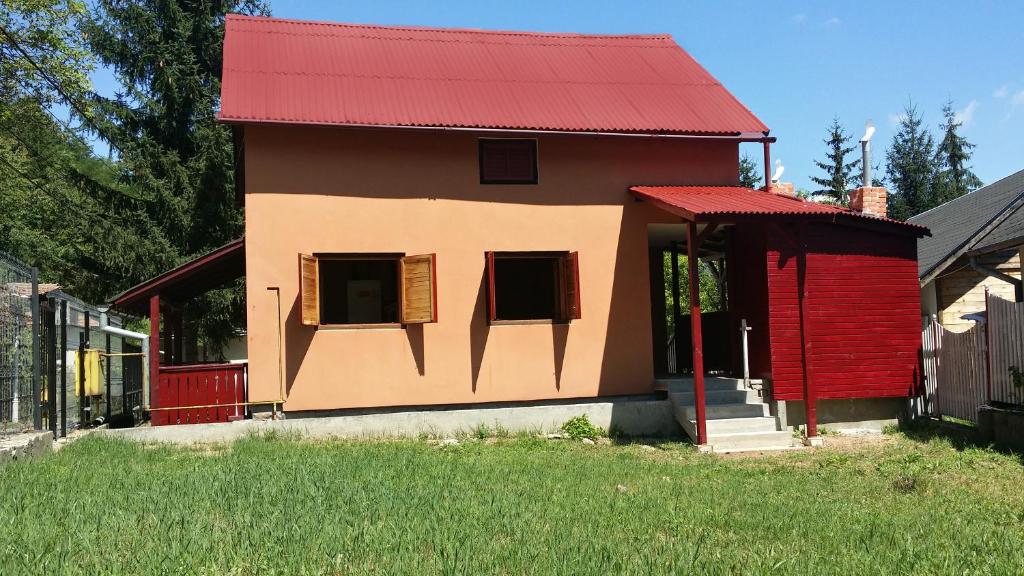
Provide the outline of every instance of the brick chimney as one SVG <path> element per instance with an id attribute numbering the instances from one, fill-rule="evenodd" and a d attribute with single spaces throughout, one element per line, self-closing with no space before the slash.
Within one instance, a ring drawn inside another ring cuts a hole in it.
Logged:
<path id="1" fill-rule="evenodd" d="M 887 190 L 883 187 L 877 187 L 873 186 L 869 187 L 862 186 L 850 192 L 850 207 L 853 211 L 862 213 L 869 216 L 883 217 L 887 217 Z"/>
<path id="2" fill-rule="evenodd" d="M 786 182 L 782 183 L 778 182 L 772 182 L 771 186 L 768 189 L 769 192 L 780 195 L 791 196 L 795 196 L 795 185 L 790 182 Z M 761 190 L 764 190 L 763 186 Z"/>

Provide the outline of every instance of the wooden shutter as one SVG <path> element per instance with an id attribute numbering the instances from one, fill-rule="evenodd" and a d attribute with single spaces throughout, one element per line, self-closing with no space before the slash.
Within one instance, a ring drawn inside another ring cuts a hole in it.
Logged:
<path id="1" fill-rule="evenodd" d="M 430 323 L 437 322 L 436 271 L 436 254 L 431 254 L 402 257 L 400 261 L 401 311 L 402 323 L 409 324 Z"/>
<path id="2" fill-rule="evenodd" d="M 319 324 L 319 289 L 318 266 L 318 258 L 310 255 L 300 254 L 300 283 L 301 315 L 302 325 L 315 326 Z"/>
<path id="3" fill-rule="evenodd" d="M 578 252 L 572 252 L 560 257 L 560 277 L 562 290 L 561 299 L 561 313 L 563 321 L 568 321 L 581 318 L 580 294 L 579 285 Z"/>
<path id="4" fill-rule="evenodd" d="M 487 300 L 488 318 L 490 322 L 496 320 L 495 274 L 495 267 L 494 263 L 495 257 L 494 252 L 485 252 L 485 272 L 487 288 Z"/>

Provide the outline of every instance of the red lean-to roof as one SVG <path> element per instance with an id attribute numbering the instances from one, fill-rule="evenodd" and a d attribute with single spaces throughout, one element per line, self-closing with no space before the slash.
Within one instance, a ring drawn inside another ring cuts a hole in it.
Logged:
<path id="1" fill-rule="evenodd" d="M 525 130 L 725 135 L 764 134 L 769 129 L 667 35 L 633 35 L 617 36 L 354 25 L 229 15 L 226 24 L 220 119 L 224 121 L 376 126 L 449 127 Z"/>
<path id="2" fill-rule="evenodd" d="M 928 235 L 928 228 L 895 220 L 867 215 L 845 208 L 804 200 L 799 198 L 742 187 L 724 186 L 634 186 L 629 189 L 635 197 L 653 204 L 664 210 L 692 221 L 704 222 L 772 216 L 779 217 L 802 217 L 801 219 L 822 219 L 835 221 L 866 222 L 879 222 L 903 227 L 919 236 Z"/>

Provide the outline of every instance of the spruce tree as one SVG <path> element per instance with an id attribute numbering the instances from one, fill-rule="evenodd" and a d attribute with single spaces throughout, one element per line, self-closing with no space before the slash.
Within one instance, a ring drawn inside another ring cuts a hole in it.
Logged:
<path id="1" fill-rule="evenodd" d="M 970 142 L 958 132 L 963 124 L 957 117 L 950 100 L 943 106 L 942 111 L 944 120 L 940 127 L 943 134 L 936 151 L 936 162 L 939 171 L 938 176 L 939 187 L 937 191 L 936 204 L 941 204 L 967 193 L 981 186 L 982 182 L 972 171 L 968 164 L 975 145 Z"/>
<path id="2" fill-rule="evenodd" d="M 813 192 L 812 196 L 818 199 L 823 199 L 828 202 L 844 206 L 848 204 L 848 191 L 854 187 L 857 177 L 856 172 L 861 162 L 859 158 L 849 162 L 845 160 L 855 150 L 855 146 L 847 146 L 852 138 L 840 125 L 838 117 L 834 117 L 833 121 L 828 130 L 828 135 L 824 142 L 827 146 L 826 161 L 815 161 L 816 166 L 825 172 L 825 177 L 811 177 L 812 181 L 822 188 Z"/>
<path id="3" fill-rule="evenodd" d="M 125 169 L 126 178 L 148 197 L 147 211 L 174 247 L 179 262 L 197 256 L 240 236 L 243 231 L 242 213 L 235 200 L 233 145 L 230 129 L 216 121 L 215 112 L 219 104 L 224 28 L 226 13 L 266 14 L 269 10 L 261 0 L 97 0 L 82 31 L 97 59 L 114 70 L 121 92 L 112 98 L 95 97 L 92 114 L 102 126 Z M 213 291 L 185 308 L 187 324 L 215 351 L 243 322 L 244 309 L 240 283 L 231 290 Z"/>
<path id="4" fill-rule="evenodd" d="M 889 213 L 893 218 L 904 220 L 937 205 L 935 191 L 937 183 L 937 172 L 935 162 L 935 145 L 933 136 L 923 125 L 923 120 L 912 103 L 907 106 L 901 119 L 897 133 L 893 137 L 890 147 L 886 154 L 886 179 L 891 188 L 889 198 Z"/>
<path id="5" fill-rule="evenodd" d="M 748 188 L 757 188 L 761 182 L 761 177 L 758 173 L 758 169 L 756 164 L 752 158 L 745 153 L 740 160 L 739 165 L 739 185 Z"/>

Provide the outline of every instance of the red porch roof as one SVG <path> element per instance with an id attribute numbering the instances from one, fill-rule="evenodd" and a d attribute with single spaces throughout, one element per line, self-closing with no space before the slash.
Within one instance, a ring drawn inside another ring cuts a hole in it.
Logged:
<path id="1" fill-rule="evenodd" d="M 900 228 L 920 236 L 928 235 L 928 228 L 896 220 L 867 215 L 844 208 L 804 200 L 799 198 L 742 187 L 726 186 L 634 186 L 629 189 L 634 197 L 651 203 L 668 212 L 693 222 L 715 222 L 763 219 L 767 217 L 800 220 L 824 220 L 853 224 L 865 224 L 878 223 Z"/>
<path id="2" fill-rule="evenodd" d="M 173 302 L 181 302 L 221 286 L 245 274 L 245 246 L 244 238 L 235 240 L 209 253 L 194 259 L 131 288 L 113 298 L 112 305 L 120 310 L 140 315 L 146 315 L 149 311 L 149 297 L 159 294 L 162 300 Z"/>
<path id="3" fill-rule="evenodd" d="M 730 135 L 764 135 L 769 129 L 667 35 L 592 35 L 357 25 L 229 15 L 226 22 L 220 119 L 224 121 L 372 126 L 444 127 L 599 132 Z"/>

